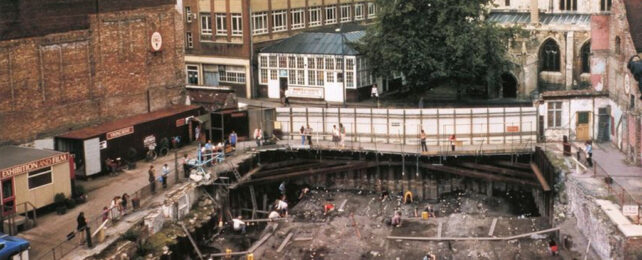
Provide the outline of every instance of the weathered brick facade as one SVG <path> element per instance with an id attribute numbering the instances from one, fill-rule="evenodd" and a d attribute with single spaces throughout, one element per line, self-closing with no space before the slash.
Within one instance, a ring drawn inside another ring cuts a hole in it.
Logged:
<path id="1" fill-rule="evenodd" d="M 183 64 L 184 52 L 182 20 L 174 5 L 174 1 L 164 0 L 121 1 L 117 0 L 100 1 L 90 0 L 63 1 L 41 1 L 41 7 L 31 6 L 25 0 L 0 12 L 0 25 L 9 25 L 0 29 L 0 143 L 28 141 L 38 137 L 93 123 L 156 110 L 182 101 L 184 83 Z M 162 35 L 162 50 L 152 53 L 150 37 L 155 30 Z M 62 17 L 57 24 L 52 17 Z M 68 4 L 52 5 L 55 2 L 64 2 Z M 41 26 L 31 19 L 43 22 Z M 65 19 L 66 15 L 74 19 Z M 29 32 L 20 33 L 21 29 Z"/>

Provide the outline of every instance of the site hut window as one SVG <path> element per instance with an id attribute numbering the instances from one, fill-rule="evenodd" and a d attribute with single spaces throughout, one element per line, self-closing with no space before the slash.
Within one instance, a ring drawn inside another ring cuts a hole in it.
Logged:
<path id="1" fill-rule="evenodd" d="M 267 84 L 268 82 L 268 70 L 263 68 L 261 69 L 260 70 L 260 83 L 263 84 Z"/>
<path id="2" fill-rule="evenodd" d="M 211 17 L 210 14 L 202 13 L 200 14 L 201 20 L 201 34 L 207 35 L 211 35 L 212 33 Z"/>
<path id="3" fill-rule="evenodd" d="M 288 85 L 292 85 L 296 84 L 296 70 L 292 70 L 294 69 L 288 71 Z"/>
<path id="4" fill-rule="evenodd" d="M 305 70 L 297 70 L 297 85 L 305 85 Z"/>
<path id="5" fill-rule="evenodd" d="M 359 4 L 355 4 L 355 20 L 363 20 L 364 18 L 363 8 L 363 4 L 361 3 L 357 3 Z"/>
<path id="6" fill-rule="evenodd" d="M 325 58 L 325 69 L 328 70 L 334 70 L 334 62 L 333 58 L 329 57 L 327 58 Z"/>
<path id="7" fill-rule="evenodd" d="M 315 58 L 313 57 L 308 57 L 307 59 L 308 63 L 307 66 L 308 64 L 308 69 L 314 69 L 315 67 Z"/>
<path id="8" fill-rule="evenodd" d="M 374 3 L 369 2 L 368 5 L 368 18 L 375 18 L 376 16 L 376 10 L 375 6 L 376 7 Z"/>
<path id="9" fill-rule="evenodd" d="M 600 0 L 600 10 L 603 11 L 610 11 L 611 9 L 612 4 L 612 0 Z"/>
<path id="10" fill-rule="evenodd" d="M 278 76 L 277 78 L 277 70 L 275 69 L 271 69 L 270 72 L 270 80 L 277 80 Z"/>
<path id="11" fill-rule="evenodd" d="M 355 87 L 354 86 L 354 72 L 352 71 L 346 71 L 346 87 L 351 88 Z"/>
<path id="12" fill-rule="evenodd" d="M 191 32 L 186 32 L 186 46 L 188 49 L 192 49 L 193 47 L 193 37 Z"/>
<path id="13" fill-rule="evenodd" d="M 279 59 L 279 68 L 287 68 L 287 56 L 280 56 L 278 57 Z"/>
<path id="14" fill-rule="evenodd" d="M 309 11 L 309 21 L 308 25 L 312 27 L 313 26 L 317 26 L 321 25 L 321 8 L 319 7 L 315 7 L 317 8 L 310 8 Z"/>
<path id="15" fill-rule="evenodd" d="M 336 61 L 336 70 L 342 70 L 343 68 L 343 59 L 341 58 L 337 58 Z"/>
<path id="16" fill-rule="evenodd" d="M 548 125 L 549 128 L 557 127 L 561 127 L 562 102 L 549 102 L 548 105 L 547 117 Z"/>
<path id="17" fill-rule="evenodd" d="M 50 184 L 53 182 L 52 175 L 52 167 L 48 167 L 34 171 L 29 172 L 28 175 L 28 188 L 30 189 L 34 189 L 45 185 Z"/>
<path id="18" fill-rule="evenodd" d="M 326 7 L 325 10 L 325 23 L 328 24 L 333 24 L 337 22 L 336 17 L 336 6 L 332 6 L 330 7 Z"/>
<path id="19" fill-rule="evenodd" d="M 305 26 L 304 20 L 305 22 L 304 10 L 302 9 L 295 9 L 290 12 L 291 16 L 291 28 L 293 29 L 297 29 L 304 28 Z"/>
<path id="20" fill-rule="evenodd" d="M 219 65 L 219 74 L 220 80 L 221 82 L 236 83 L 245 83 L 245 67 L 241 66 L 227 66 Z"/>
<path id="21" fill-rule="evenodd" d="M 199 81 L 199 67 L 195 65 L 188 65 L 187 68 L 187 84 L 192 85 L 198 85 Z"/>
<path id="22" fill-rule="evenodd" d="M 347 22 L 351 21 L 351 6 L 348 4 L 343 4 L 345 5 L 341 5 L 341 16 L 340 21 L 343 22 Z"/>
<path id="23" fill-rule="evenodd" d="M 316 61 L 317 69 L 321 69 L 320 70 L 324 69 L 324 58 L 320 57 L 319 57 L 315 59 L 317 60 Z"/>
<path id="24" fill-rule="evenodd" d="M 288 56 L 288 67 L 291 68 L 296 68 L 296 57 L 294 56 Z"/>
<path id="25" fill-rule="evenodd" d="M 278 11 L 274 11 L 272 14 L 272 31 L 274 32 L 285 31 L 287 28 L 286 11 L 284 10 L 280 10 Z"/>
<path id="26" fill-rule="evenodd" d="M 297 68 L 301 69 L 305 68 L 304 63 L 304 57 L 297 57 Z"/>
<path id="27" fill-rule="evenodd" d="M 252 33 L 255 35 L 265 34 L 268 32 L 267 23 L 267 13 L 265 12 L 259 12 L 261 13 L 256 13 L 252 15 L 252 24 L 253 22 Z"/>
<path id="28" fill-rule="evenodd" d="M 311 86 L 315 86 L 316 84 L 316 71 L 314 70 L 308 69 L 308 85 Z"/>
<path id="29" fill-rule="evenodd" d="M 577 9 L 577 0 L 559 0 L 559 9 L 563 11 L 576 11 Z"/>
<path id="30" fill-rule="evenodd" d="M 335 82 L 334 81 L 334 72 L 332 71 L 328 71 L 326 74 L 326 82 L 331 83 Z"/>
<path id="31" fill-rule="evenodd" d="M 222 13 L 218 13 L 217 15 L 216 13 L 216 35 L 222 36 L 226 36 L 227 34 L 227 25 L 226 23 L 227 19 L 226 14 Z"/>
<path id="32" fill-rule="evenodd" d="M 324 71 L 322 70 L 318 70 L 317 73 L 317 85 L 319 86 L 323 86 L 324 84 Z"/>
<path id="33" fill-rule="evenodd" d="M 272 55 L 270 56 L 269 57 L 269 67 L 272 68 L 277 68 L 278 60 L 277 61 L 277 56 Z"/>
<path id="34" fill-rule="evenodd" d="M 243 35 L 242 22 L 242 18 L 241 14 L 233 14 L 231 15 L 232 27 L 232 35 L 235 36 L 241 36 Z"/>

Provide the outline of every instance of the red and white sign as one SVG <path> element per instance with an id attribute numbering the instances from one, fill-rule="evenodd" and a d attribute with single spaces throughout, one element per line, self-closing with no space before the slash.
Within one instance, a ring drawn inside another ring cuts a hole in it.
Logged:
<path id="1" fill-rule="evenodd" d="M 506 128 L 506 132 L 519 132 L 519 126 L 507 126 Z"/>
<path id="2" fill-rule="evenodd" d="M 299 87 L 288 86 L 288 88 L 286 92 L 286 96 L 291 97 L 309 98 L 313 98 L 322 99 L 324 96 L 324 89 L 322 88 Z"/>
<path id="3" fill-rule="evenodd" d="M 113 139 L 127 135 L 134 133 L 134 128 L 135 127 L 132 126 L 128 127 L 120 129 L 110 132 L 106 133 L 106 139 L 109 140 Z"/>
<path id="4" fill-rule="evenodd" d="M 638 216 L 639 206 L 637 205 L 623 205 L 622 209 L 623 211 L 623 215 L 626 216 Z"/>
<path id="5" fill-rule="evenodd" d="M 156 52 L 161 50 L 162 44 L 162 37 L 160 33 L 158 32 L 153 32 L 151 36 L 151 46 L 153 51 Z"/>
<path id="6" fill-rule="evenodd" d="M 1 179 L 3 179 L 11 177 L 29 172 L 68 161 L 69 154 L 60 154 L 38 160 L 26 163 L 20 165 L 12 166 L 12 167 L 0 170 Z"/>
<path id="7" fill-rule="evenodd" d="M 185 119 L 187 118 L 179 118 L 181 119 L 177 119 L 176 122 L 176 127 L 180 127 L 185 125 L 187 120 Z"/>

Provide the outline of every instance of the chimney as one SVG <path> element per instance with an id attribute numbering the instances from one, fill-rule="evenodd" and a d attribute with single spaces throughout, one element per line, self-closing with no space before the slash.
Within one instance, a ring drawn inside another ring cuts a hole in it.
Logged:
<path id="1" fill-rule="evenodd" d="M 539 22 L 539 17 L 538 0 L 530 0 L 530 20 L 531 24 L 538 24 Z"/>

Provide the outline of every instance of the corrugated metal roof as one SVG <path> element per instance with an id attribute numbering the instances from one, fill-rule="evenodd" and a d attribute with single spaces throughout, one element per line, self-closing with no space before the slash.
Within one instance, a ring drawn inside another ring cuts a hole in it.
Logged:
<path id="1" fill-rule="evenodd" d="M 540 16 L 540 23 L 546 25 L 590 25 L 590 14 L 564 13 L 541 13 Z M 526 12 L 491 12 L 486 20 L 493 22 L 502 23 L 512 23 L 516 24 L 523 23 L 523 24 L 530 23 L 530 13 Z"/>
<path id="2" fill-rule="evenodd" d="M 54 155 L 61 154 L 65 153 L 51 150 L 46 150 L 30 148 L 14 146 L 5 146 L 0 148 L 0 169 L 5 169 L 14 166 L 49 157 Z"/>
<path id="3" fill-rule="evenodd" d="M 354 31 L 356 32 L 340 33 L 301 33 L 264 48 L 259 52 L 264 53 L 281 53 L 304 54 L 342 55 L 342 52 L 346 55 L 356 55 L 359 53 L 347 43 L 351 42 L 355 42 L 361 39 L 365 35 L 365 31 Z M 346 38 L 342 39 L 342 34 Z"/>

